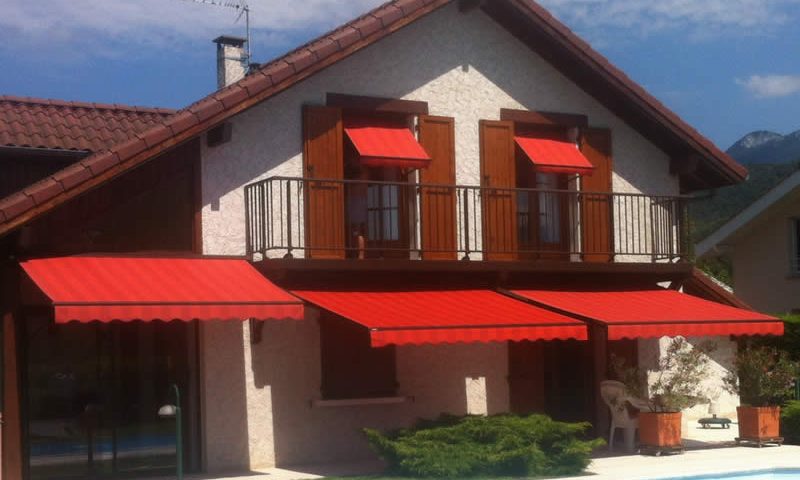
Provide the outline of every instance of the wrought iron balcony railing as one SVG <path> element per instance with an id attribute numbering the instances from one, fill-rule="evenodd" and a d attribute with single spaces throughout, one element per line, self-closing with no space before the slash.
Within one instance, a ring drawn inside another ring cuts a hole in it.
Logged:
<path id="1" fill-rule="evenodd" d="M 608 261 L 649 262 L 678 260 L 688 255 L 687 199 L 683 197 L 636 194 L 429 184 L 359 180 L 329 180 L 282 177 L 273 177 L 245 187 L 247 254 L 265 257 L 434 259 Z"/>

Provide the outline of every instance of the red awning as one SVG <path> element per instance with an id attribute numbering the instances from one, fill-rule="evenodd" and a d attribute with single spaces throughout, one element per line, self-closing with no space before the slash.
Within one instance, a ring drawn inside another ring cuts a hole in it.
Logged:
<path id="1" fill-rule="evenodd" d="M 588 159 L 582 154 L 574 143 L 559 140 L 521 136 L 515 136 L 515 141 L 535 166 L 536 170 L 545 173 L 559 173 L 591 175 L 594 167 Z"/>
<path id="2" fill-rule="evenodd" d="M 608 326 L 608 339 L 613 340 L 625 338 L 640 338 L 670 336 L 741 335 L 783 335 L 783 321 L 749 310 L 736 308 L 667 289 L 644 289 L 624 291 L 565 291 L 543 290 L 513 290 L 511 293 L 540 305 L 550 307 L 566 313 L 602 323 Z"/>
<path id="3" fill-rule="evenodd" d="M 202 258 L 197 259 L 111 257 L 65 257 L 23 261 L 21 266 L 30 278 L 53 303 L 56 323 L 102 321 L 202 320 L 287 319 L 303 319 L 303 307 L 301 301 L 274 285 L 244 260 Z"/>
<path id="4" fill-rule="evenodd" d="M 292 293 L 314 305 L 369 328 L 372 346 L 376 347 L 394 344 L 459 343 L 534 340 L 571 339 L 585 340 L 587 336 L 586 326 L 578 320 L 518 301 L 490 290 L 349 291 L 293 290 Z"/>
<path id="5" fill-rule="evenodd" d="M 363 165 L 374 166 L 395 166 L 407 168 L 425 168 L 430 164 L 431 158 L 424 149 L 417 141 L 410 129 L 404 126 L 390 125 L 360 124 L 345 125 L 344 131 L 353 144 L 360 156 L 360 161 Z"/>

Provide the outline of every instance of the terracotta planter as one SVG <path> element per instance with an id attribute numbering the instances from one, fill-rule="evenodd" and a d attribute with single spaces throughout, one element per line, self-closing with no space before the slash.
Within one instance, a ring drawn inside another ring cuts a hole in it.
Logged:
<path id="1" fill-rule="evenodd" d="M 779 437 L 780 415 L 780 406 L 758 407 L 752 407 L 738 406 L 737 411 L 739 426 L 739 435 L 741 439 L 761 440 Z"/>
<path id="2" fill-rule="evenodd" d="M 682 417 L 680 412 L 674 413 L 663 413 L 641 412 L 638 417 L 639 427 L 640 444 L 649 447 L 677 447 L 681 446 L 681 423 Z"/>

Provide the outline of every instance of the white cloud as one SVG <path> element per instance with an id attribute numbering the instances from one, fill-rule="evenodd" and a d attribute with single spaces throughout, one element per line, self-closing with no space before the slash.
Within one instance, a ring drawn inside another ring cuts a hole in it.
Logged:
<path id="1" fill-rule="evenodd" d="M 538 0 L 541 4 L 572 26 L 601 36 L 608 27 L 632 31 L 643 36 L 669 30 L 684 30 L 693 38 L 724 34 L 763 34 L 788 23 L 798 12 L 791 7 L 800 5 L 800 0 L 614 0 Z"/>
<path id="2" fill-rule="evenodd" d="M 220 34 L 244 34 L 244 20 L 236 21 L 238 10 L 200 4 L 187 0 L 4 0 L 0 19 L 0 48 L 10 49 L 25 48 L 45 49 L 52 52 L 82 50 L 89 54 L 128 54 L 132 48 L 118 48 L 142 45 L 171 46 L 187 41 L 209 40 Z M 312 0 L 294 1 L 272 0 L 250 0 L 251 20 L 255 41 L 267 38 L 280 38 L 291 32 L 305 32 L 320 33 L 380 4 L 383 0 Z M 225 3 L 235 3 L 236 0 L 221 0 Z"/>
<path id="3" fill-rule="evenodd" d="M 800 92 L 800 75 L 753 75 L 746 79 L 737 79 L 735 82 L 745 88 L 758 98 L 771 98 L 789 96 Z"/>

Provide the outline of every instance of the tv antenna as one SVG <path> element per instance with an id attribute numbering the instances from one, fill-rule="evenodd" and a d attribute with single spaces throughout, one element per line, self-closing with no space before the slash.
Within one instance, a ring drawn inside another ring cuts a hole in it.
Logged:
<path id="1" fill-rule="evenodd" d="M 245 0 L 183 0 L 186 1 L 190 1 L 194 3 L 209 5 L 225 8 L 229 8 L 237 10 L 239 13 L 235 21 L 238 22 L 244 15 L 246 26 L 246 50 L 244 54 L 243 62 L 246 70 L 249 70 L 252 57 L 251 46 L 250 17 L 250 10 L 249 6 Z"/>

